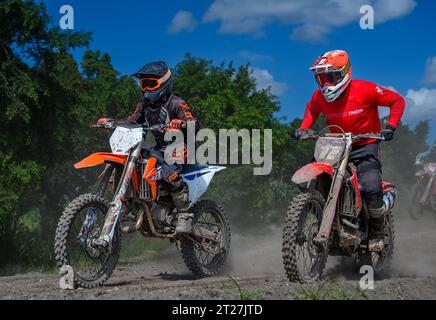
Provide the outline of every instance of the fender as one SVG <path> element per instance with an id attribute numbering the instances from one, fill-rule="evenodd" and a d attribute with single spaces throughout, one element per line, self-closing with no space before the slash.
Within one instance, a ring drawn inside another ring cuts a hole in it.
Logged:
<path id="1" fill-rule="evenodd" d="M 108 162 L 115 162 L 120 164 L 124 164 L 128 156 L 124 155 L 118 155 L 111 153 L 95 153 L 91 155 L 90 155 L 74 165 L 75 168 L 78 169 L 92 167 Z"/>
<path id="2" fill-rule="evenodd" d="M 333 176 L 333 166 L 332 168 L 329 164 L 315 162 L 311 163 L 310 163 L 296 171 L 292 178 L 292 182 L 296 183 L 297 184 L 301 184 L 306 183 L 314 179 L 324 173 L 326 173 L 331 176 Z"/>

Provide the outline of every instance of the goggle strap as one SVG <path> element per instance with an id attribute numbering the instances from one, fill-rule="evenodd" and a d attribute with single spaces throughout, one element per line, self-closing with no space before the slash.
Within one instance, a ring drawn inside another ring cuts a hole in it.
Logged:
<path id="1" fill-rule="evenodd" d="M 172 74 L 170 69 L 168 69 L 167 73 L 161 78 L 157 81 L 161 84 L 167 81 L 171 76 L 171 74 Z"/>

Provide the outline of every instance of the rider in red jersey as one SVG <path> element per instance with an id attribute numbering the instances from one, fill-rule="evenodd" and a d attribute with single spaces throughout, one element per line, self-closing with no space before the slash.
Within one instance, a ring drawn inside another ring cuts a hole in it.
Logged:
<path id="1" fill-rule="evenodd" d="M 342 50 L 334 50 L 326 53 L 318 58 L 313 64 L 310 70 L 314 72 L 319 88 L 314 94 L 307 105 L 303 121 L 300 128 L 294 131 L 294 137 L 299 138 L 304 130 L 308 130 L 322 113 L 328 124 L 339 126 L 346 132 L 350 132 L 354 134 L 381 133 L 387 141 L 392 140 L 396 129 L 404 111 L 405 103 L 403 97 L 393 91 L 367 81 L 351 79 L 352 71 L 348 54 Z M 383 228 L 385 208 L 383 199 L 381 169 L 379 150 L 379 142 L 372 140 L 363 140 L 353 144 L 353 148 L 350 155 L 350 160 L 356 167 L 362 194 L 366 201 L 370 215 L 370 241 L 374 244 L 382 241 L 384 235 Z M 378 110 L 378 106 L 390 107 L 390 114 L 386 128 L 382 131 Z M 340 132 L 337 128 L 332 128 L 332 132 Z"/>

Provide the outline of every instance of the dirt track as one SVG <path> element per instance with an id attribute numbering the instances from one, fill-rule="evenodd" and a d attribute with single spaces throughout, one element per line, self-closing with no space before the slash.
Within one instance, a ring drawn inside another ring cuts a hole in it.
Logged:
<path id="1" fill-rule="evenodd" d="M 271 299 L 293 299 L 312 298 L 335 299 L 436 299 L 436 225 L 434 219 L 429 217 L 424 221 L 415 222 L 410 220 L 397 222 L 396 256 L 394 262 L 394 269 L 390 277 L 375 281 L 375 290 L 369 290 L 363 293 L 357 289 L 360 276 L 352 273 L 351 262 L 340 263 L 340 259 L 330 258 L 327 273 L 329 280 L 323 284 L 305 286 L 289 283 L 284 275 L 281 257 L 281 229 L 271 229 L 272 236 L 253 236 L 247 237 L 235 236 L 232 240 L 232 254 L 225 271 L 218 277 L 196 280 L 189 273 L 175 248 L 159 253 L 149 254 L 119 265 L 109 282 L 103 287 L 90 290 L 81 289 L 70 291 L 59 290 L 59 277 L 55 274 L 30 273 L 8 277 L 0 277 L 0 299 L 239 299 L 239 292 L 227 275 L 230 275 L 238 280 L 245 295 L 250 298 Z"/>

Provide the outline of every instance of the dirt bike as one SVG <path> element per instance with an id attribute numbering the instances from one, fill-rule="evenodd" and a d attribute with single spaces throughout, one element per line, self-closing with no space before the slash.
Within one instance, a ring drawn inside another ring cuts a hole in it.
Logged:
<path id="1" fill-rule="evenodd" d="M 181 236 L 175 233 L 175 225 L 177 221 L 177 212 L 170 195 L 162 182 L 162 164 L 166 161 L 158 156 L 149 156 L 150 150 L 146 142 L 153 132 L 163 132 L 168 126 L 160 125 L 148 127 L 133 124 L 128 126 L 94 125 L 95 128 L 115 129 L 110 139 L 111 153 L 94 153 L 74 165 L 76 169 L 86 168 L 102 165 L 106 166 L 99 177 L 99 184 L 97 192 L 80 195 L 69 203 L 59 219 L 55 237 L 55 255 L 58 267 L 71 266 L 74 271 L 74 283 L 76 287 L 91 288 L 103 284 L 111 275 L 117 264 L 120 252 L 121 233 L 131 233 L 139 231 L 143 236 L 167 239 L 176 244 L 188 268 L 197 276 L 208 276 L 218 273 L 224 264 L 230 248 L 230 230 L 228 218 L 221 207 L 213 201 L 199 199 L 206 191 L 215 173 L 226 167 L 202 165 L 187 165 L 181 175 L 188 186 L 190 199 L 193 204 L 189 212 L 194 214 L 192 232 L 188 235 Z M 110 193 L 110 188 L 113 192 L 112 200 L 108 201 L 103 195 Z"/>
<path id="2" fill-rule="evenodd" d="M 282 251 L 285 270 L 290 282 L 311 283 L 322 279 L 328 255 L 353 257 L 357 268 L 363 265 L 371 265 L 376 273 L 386 269 L 390 264 L 394 248 L 394 224 L 392 212 L 396 194 L 396 187 L 383 181 L 384 200 L 390 208 L 385 215 L 384 229 L 385 233 L 384 246 L 375 250 L 369 247 L 369 215 L 366 203 L 362 198 L 355 168 L 349 162 L 349 155 L 354 141 L 366 139 L 384 140 L 383 136 L 376 134 L 368 134 L 354 135 L 350 133 L 346 133 L 341 129 L 342 133 L 322 133 L 325 129 L 317 134 L 311 130 L 304 133 L 300 140 L 316 139 L 314 156 L 315 161 L 299 169 L 292 177 L 292 181 L 300 187 L 301 192 L 294 197 L 289 207 L 286 220 L 284 225 Z"/>
<path id="3" fill-rule="evenodd" d="M 426 210 L 431 211 L 436 215 L 436 163 L 427 163 L 422 166 L 422 169 L 417 171 L 416 174 L 417 180 L 413 187 L 411 192 L 412 198 L 410 204 L 409 212 L 411 217 L 416 220 L 420 219 L 422 217 Z"/>

